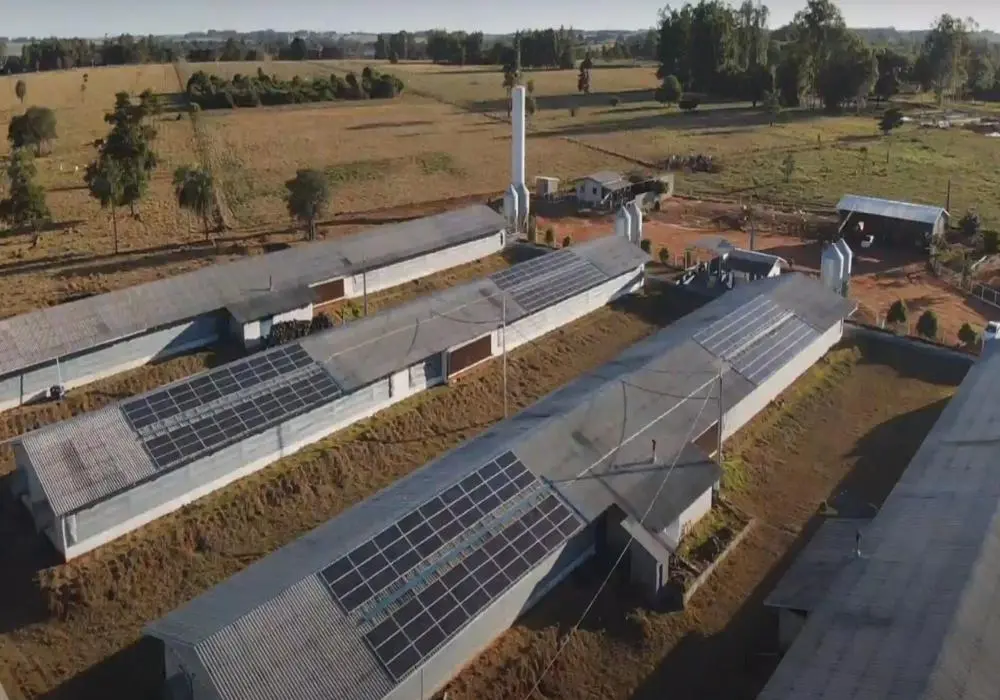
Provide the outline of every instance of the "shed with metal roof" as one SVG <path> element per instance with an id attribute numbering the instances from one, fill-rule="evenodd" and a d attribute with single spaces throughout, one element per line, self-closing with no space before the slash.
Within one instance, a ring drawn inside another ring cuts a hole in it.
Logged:
<path id="1" fill-rule="evenodd" d="M 841 222 L 841 229 L 844 236 L 855 240 L 868 235 L 874 236 L 876 243 L 885 242 L 900 245 L 915 245 L 923 249 L 927 247 L 933 238 L 944 235 L 948 227 L 949 213 L 941 207 L 848 194 L 842 197 L 836 206 Z"/>
<path id="2" fill-rule="evenodd" d="M 600 171 L 581 178 L 576 184 L 576 198 L 579 203 L 593 207 L 612 206 L 619 201 L 615 197 L 616 193 L 622 193 L 630 188 L 631 184 L 627 178 L 620 172 L 608 171 Z"/>
<path id="3" fill-rule="evenodd" d="M 286 308 L 291 290 L 311 289 L 317 305 L 390 287 L 499 252 L 505 244 L 504 218 L 486 206 L 478 205 L 406 222 L 390 224 L 357 234 L 201 268 L 192 272 L 66 303 L 0 321 L 0 411 L 47 395 L 53 385 L 69 389 L 162 358 L 212 344 L 225 334 L 233 321 L 226 307 L 258 306 L 265 302 L 281 315 L 304 307 Z"/>
<path id="4" fill-rule="evenodd" d="M 598 368 L 350 509 L 150 625 L 145 633 L 164 642 L 167 681 L 196 700 L 278 700 L 283 698 L 369 700 L 429 697 L 524 612 L 610 539 L 608 531 L 625 530 L 631 568 L 643 572 L 636 578 L 655 590 L 661 585 L 671 546 L 669 528 L 709 492 L 720 471 L 692 441 L 719 423 L 719 405 L 723 408 L 721 435 L 733 434 L 838 339 L 850 304 L 806 277 L 791 275 L 752 283 L 710 303 Z M 809 342 L 793 343 L 798 326 L 808 329 Z"/>
<path id="5" fill-rule="evenodd" d="M 363 418 L 568 323 L 641 286 L 647 255 L 629 241 L 612 236 L 537 257 L 487 277 L 286 345 L 279 346 L 111 406 L 22 435 L 15 444 L 18 491 L 35 520 L 67 560 L 114 539 Z"/>

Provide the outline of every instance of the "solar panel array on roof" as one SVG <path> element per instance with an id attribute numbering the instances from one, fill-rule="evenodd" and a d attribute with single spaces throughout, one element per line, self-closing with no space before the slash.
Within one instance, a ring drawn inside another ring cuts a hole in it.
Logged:
<path id="1" fill-rule="evenodd" d="M 342 392 L 333 378 L 298 345 L 294 344 L 263 353 L 125 403 L 121 409 L 158 470 L 174 469 L 313 409 L 338 397 Z M 238 404 L 233 396 L 246 390 Z"/>
<path id="2" fill-rule="evenodd" d="M 367 644 L 393 678 L 399 681 L 542 559 L 582 527 L 582 520 L 528 471 L 512 452 L 506 452 L 454 485 L 419 506 L 323 570 L 320 575 L 345 613 L 360 612 Z"/>
<path id="3" fill-rule="evenodd" d="M 606 274 L 589 261 L 579 256 L 572 249 L 565 249 L 544 255 L 495 274 L 491 278 L 500 289 L 506 292 L 527 312 L 531 313 L 573 296 L 581 291 L 598 284 L 606 279 Z"/>

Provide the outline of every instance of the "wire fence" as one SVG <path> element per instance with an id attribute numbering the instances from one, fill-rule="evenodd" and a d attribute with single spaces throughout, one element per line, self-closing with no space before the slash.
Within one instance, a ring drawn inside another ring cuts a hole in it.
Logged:
<path id="1" fill-rule="evenodd" d="M 940 265 L 934 265 L 934 272 L 936 276 L 958 290 L 991 306 L 1000 309 L 1000 290 L 976 281 L 967 276 L 952 271 Z"/>

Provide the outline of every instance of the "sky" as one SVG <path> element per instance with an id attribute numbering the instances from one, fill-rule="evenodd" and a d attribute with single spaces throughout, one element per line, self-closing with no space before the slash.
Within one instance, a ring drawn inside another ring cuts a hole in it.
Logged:
<path id="1" fill-rule="evenodd" d="M 37 0 L 33 2 L 4 1 L 5 7 L 0 15 L 0 36 L 80 36 L 95 38 L 110 34 L 176 34 L 211 29 L 247 31 L 256 29 L 383 32 L 436 28 L 479 30 L 489 33 L 506 33 L 525 27 L 571 26 L 583 29 L 638 29 L 652 26 L 665 0 L 505 0 L 498 2 L 479 2 L 475 0 L 269 0 L 169 0 L 165 2 L 134 0 Z M 943 12 L 976 19 L 983 28 L 1000 31 L 1000 0 L 839 0 L 839 5 L 850 27 L 895 27 L 899 29 L 925 29 Z M 772 27 L 784 24 L 805 4 L 805 0 L 768 0 Z"/>

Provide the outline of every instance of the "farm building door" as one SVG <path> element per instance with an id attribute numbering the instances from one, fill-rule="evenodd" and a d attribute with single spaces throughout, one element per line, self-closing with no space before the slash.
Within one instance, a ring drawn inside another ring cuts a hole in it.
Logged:
<path id="1" fill-rule="evenodd" d="M 449 353 L 448 362 L 449 376 L 452 376 L 490 357 L 492 353 L 492 335 L 487 335 L 453 350 Z"/>
<path id="2" fill-rule="evenodd" d="M 345 295 L 345 284 L 344 279 L 339 279 L 317 285 L 312 288 L 315 294 L 316 299 L 315 304 L 316 307 L 338 300 L 343 299 Z"/>

